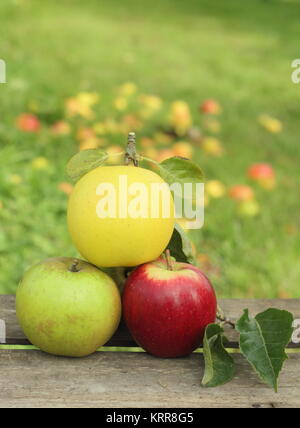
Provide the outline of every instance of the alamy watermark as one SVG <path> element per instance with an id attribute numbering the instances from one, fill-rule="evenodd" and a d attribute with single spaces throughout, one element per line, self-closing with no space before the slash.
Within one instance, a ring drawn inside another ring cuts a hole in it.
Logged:
<path id="1" fill-rule="evenodd" d="M 178 219 L 182 218 L 186 220 L 186 229 L 200 229 L 204 223 L 204 183 L 175 183 L 171 184 L 154 182 L 147 185 L 141 182 L 128 183 L 128 175 L 120 175 L 118 181 L 117 185 L 109 182 L 100 183 L 96 190 L 96 194 L 99 198 L 96 208 L 96 213 L 98 218 L 102 219 L 106 218 L 119 219 L 131 218 L 136 219 L 156 219 L 161 218 L 166 219 L 172 217 Z"/>
<path id="2" fill-rule="evenodd" d="M 294 59 L 291 64 L 291 67 L 295 69 L 292 73 L 291 75 L 291 79 L 294 84 L 298 84 L 300 81 L 300 59 Z"/>
<path id="3" fill-rule="evenodd" d="M 6 83 L 6 62 L 2 59 L 0 59 L 0 83 Z"/>
<path id="4" fill-rule="evenodd" d="M 292 342 L 295 344 L 299 344 L 300 342 L 300 319 L 295 319 L 293 323 L 294 332 L 293 333 L 292 338 Z"/>
<path id="5" fill-rule="evenodd" d="M 5 344 L 6 342 L 6 325 L 5 321 L 0 319 L 0 344 Z"/>

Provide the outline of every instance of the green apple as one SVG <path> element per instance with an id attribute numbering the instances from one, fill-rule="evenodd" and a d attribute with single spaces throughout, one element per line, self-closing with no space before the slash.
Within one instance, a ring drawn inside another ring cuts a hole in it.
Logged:
<path id="1" fill-rule="evenodd" d="M 86 356 L 94 352 L 109 340 L 116 330 L 119 324 L 121 316 L 121 299 L 117 286 L 109 276 L 94 266 L 84 261 L 63 257 L 48 259 L 30 268 L 25 274 L 17 290 L 16 303 L 17 316 L 22 329 L 30 342 L 45 352 L 56 355 L 75 357 L 81 357 Z"/>

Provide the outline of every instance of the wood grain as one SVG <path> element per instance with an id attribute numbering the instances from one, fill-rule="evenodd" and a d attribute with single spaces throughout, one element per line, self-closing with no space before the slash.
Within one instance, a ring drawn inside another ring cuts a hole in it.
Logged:
<path id="1" fill-rule="evenodd" d="M 176 359 L 159 359 L 143 353 L 121 353 L 101 352 L 83 359 L 74 359 L 54 357 L 38 351 L 2 351 L 0 353 L 0 408 L 37 407 L 110 407 L 133 407 L 137 408 L 152 407 L 194 407 L 198 408 L 213 407 L 255 407 L 269 408 L 292 407 L 300 408 L 300 354 L 292 354 L 286 363 L 280 379 L 280 387 L 278 395 L 260 382 L 245 360 L 238 354 L 234 355 L 237 366 L 236 378 L 230 383 L 221 387 L 209 389 L 202 388 L 200 384 L 203 373 L 203 355 L 194 353 L 191 357 Z"/>
<path id="2" fill-rule="evenodd" d="M 234 381 L 221 387 L 209 389 L 202 388 L 200 384 L 203 374 L 203 354 L 194 354 L 187 358 L 169 359 L 159 359 L 144 353 L 99 352 L 82 359 L 63 358 L 51 356 L 39 351 L 29 350 L 0 350 L 0 408 L 38 407 L 85 407 L 133 408 L 157 407 L 166 408 L 171 407 L 196 408 L 241 407 L 266 408 L 295 407 L 300 408 L 300 353 L 292 353 L 281 374 L 279 394 L 275 394 L 272 390 L 260 382 L 257 376 L 240 354 L 233 354 L 238 368 Z M 234 321 L 241 315 L 244 308 L 249 308 L 252 316 L 272 306 L 291 311 L 296 318 L 300 318 L 300 300 L 222 300 L 220 304 L 225 314 Z M 0 319 L 5 320 L 7 327 L 7 344 L 28 344 L 17 322 L 15 312 L 15 298 L 11 296 L 0 296 Z M 123 324 L 108 345 L 115 346 L 135 346 L 134 341 Z M 237 346 L 237 337 L 230 331 L 229 335 L 231 341 L 230 346 Z"/>
<path id="3" fill-rule="evenodd" d="M 231 299 L 229 300 L 221 300 L 220 305 L 226 316 L 235 321 L 241 316 L 244 308 L 249 308 L 250 314 L 254 315 L 270 307 L 274 307 L 288 310 L 293 313 L 294 318 L 300 319 L 300 299 L 277 300 L 269 299 L 258 300 L 250 299 Z M 15 297 L 7 295 L 0 295 L 0 319 L 3 319 L 6 323 L 7 328 L 6 337 L 6 344 L 28 344 L 28 342 L 20 328 L 17 321 L 15 311 Z M 122 324 L 114 336 L 105 346 L 130 347 L 137 346 L 135 342 L 124 324 Z M 229 339 L 228 347 L 236 348 L 238 345 L 238 338 L 236 333 L 227 327 L 226 332 Z M 300 344 L 290 344 L 290 347 L 300 347 Z"/>

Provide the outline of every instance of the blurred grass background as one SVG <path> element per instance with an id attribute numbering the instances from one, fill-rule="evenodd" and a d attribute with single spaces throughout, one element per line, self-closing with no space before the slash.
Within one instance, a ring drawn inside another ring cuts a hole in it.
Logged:
<path id="1" fill-rule="evenodd" d="M 254 162 L 269 162 L 277 172 L 277 187 L 270 192 L 255 187 L 261 210 L 256 217 L 237 216 L 235 203 L 227 197 L 213 200 L 207 205 L 205 227 L 191 235 L 203 260 L 207 257 L 203 267 L 212 279 L 220 297 L 300 297 L 299 186 L 300 182 L 299 165 L 300 156 L 299 135 L 299 87 L 291 82 L 291 61 L 299 56 L 299 3 L 295 1 L 268 0 L 253 0 L 247 3 L 240 0 L 219 1 L 215 0 L 163 0 L 151 2 L 136 0 L 91 0 L 84 2 L 77 0 L 2 0 L 0 6 L 0 56 L 7 62 L 7 83 L 0 85 L 0 293 L 14 293 L 22 273 L 26 267 L 46 257 L 76 255 L 66 229 L 66 213 L 67 197 L 60 184 L 69 181 L 65 175 L 65 163 L 79 149 L 75 131 L 82 124 L 80 120 L 71 123 L 72 133 L 64 136 L 53 136 L 48 127 L 64 117 L 64 101 L 82 91 L 99 92 L 101 97 L 94 122 L 108 116 L 117 116 L 113 102 L 117 87 L 126 82 L 134 82 L 140 92 L 157 95 L 163 100 L 165 118 L 170 102 L 183 99 L 190 107 L 194 120 L 201 127 L 199 104 L 207 98 L 214 98 L 222 105 L 221 128 L 218 138 L 224 146 L 225 152 L 223 156 L 213 156 L 200 149 L 195 151 L 194 157 L 204 170 L 208 180 L 217 179 L 227 187 L 247 183 L 246 170 Z M 16 117 L 26 111 L 33 111 L 43 123 L 40 133 L 25 133 L 16 128 Z M 278 118 L 283 124 L 283 132 L 276 134 L 269 133 L 258 124 L 257 117 L 264 112 Z M 125 141 L 125 134 L 112 133 L 106 137 L 109 143 L 122 145 Z M 137 134 L 150 137 L 157 131 L 155 122 L 151 122 Z M 47 168 L 34 168 L 35 160 L 40 157 L 47 159 Z"/>

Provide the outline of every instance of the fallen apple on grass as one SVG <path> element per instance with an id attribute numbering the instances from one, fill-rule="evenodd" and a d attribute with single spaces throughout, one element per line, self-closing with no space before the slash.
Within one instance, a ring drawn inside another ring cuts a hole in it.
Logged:
<path id="1" fill-rule="evenodd" d="M 176 357 L 185 356 L 191 353 L 201 344 L 207 325 L 214 322 L 216 318 L 217 304 L 215 293 L 209 279 L 196 267 L 186 263 L 179 263 L 168 256 L 140 266 L 131 273 L 125 285 L 123 296 L 123 312 L 126 323 L 132 335 L 138 344 L 148 352 L 158 357 Z"/>
<path id="2" fill-rule="evenodd" d="M 46 260 L 30 268 L 25 274 L 17 290 L 16 303 L 16 311 L 19 322 L 26 336 L 33 345 L 50 354 L 73 357 L 82 357 L 93 353 L 110 339 L 118 327 L 121 315 L 121 300 L 118 289 L 114 282 L 108 275 L 86 262 L 76 259 L 61 257 Z"/>
<path id="3" fill-rule="evenodd" d="M 217 115 L 221 113 L 222 109 L 218 101 L 217 101 L 213 99 L 207 99 L 201 104 L 200 109 L 202 113 Z"/>
<path id="4" fill-rule="evenodd" d="M 22 113 L 17 119 L 17 126 L 21 131 L 26 132 L 37 133 L 40 131 L 41 125 L 39 120 L 36 115 L 29 113 Z"/>
<path id="5" fill-rule="evenodd" d="M 235 185 L 231 187 L 230 187 L 228 191 L 229 197 L 234 200 L 239 201 L 248 201 L 254 199 L 255 195 L 253 190 L 250 186 L 244 185 Z"/>
<path id="6" fill-rule="evenodd" d="M 267 190 L 272 190 L 276 185 L 276 175 L 274 170 L 272 166 L 266 163 L 258 163 L 250 166 L 248 170 L 248 174 L 249 178 L 257 182 L 263 188 Z"/>

